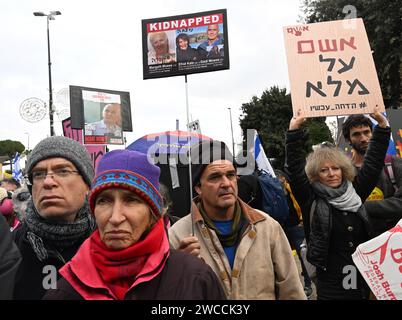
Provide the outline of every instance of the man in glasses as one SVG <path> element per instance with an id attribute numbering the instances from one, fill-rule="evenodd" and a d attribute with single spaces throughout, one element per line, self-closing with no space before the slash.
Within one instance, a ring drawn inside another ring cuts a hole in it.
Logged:
<path id="1" fill-rule="evenodd" d="M 84 146 L 69 138 L 58 136 L 54 136 L 42 140 L 31 152 L 27 163 L 26 170 L 30 184 L 29 188 L 32 196 L 28 202 L 25 219 L 15 231 L 15 240 L 22 256 L 22 262 L 18 271 L 14 293 L 14 299 L 41 299 L 47 289 L 54 289 L 58 278 L 57 270 L 73 257 L 81 244 L 93 232 L 95 225 L 87 201 L 87 197 L 94 172 L 92 162 Z"/>

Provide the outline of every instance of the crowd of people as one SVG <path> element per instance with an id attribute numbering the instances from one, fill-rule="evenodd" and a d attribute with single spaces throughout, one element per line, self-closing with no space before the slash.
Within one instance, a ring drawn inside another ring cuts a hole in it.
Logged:
<path id="1" fill-rule="evenodd" d="M 200 142 L 190 148 L 192 180 L 195 195 L 190 213 L 182 218 L 174 217 L 168 188 L 160 183 L 160 168 L 149 162 L 147 155 L 135 151 L 117 150 L 105 153 L 95 171 L 92 162 L 84 146 L 66 137 L 56 136 L 44 139 L 30 152 L 25 171 L 29 183 L 23 187 L 17 180 L 2 180 L 0 191 L 0 299 L 101 300 L 221 300 L 230 299 L 303 300 L 311 298 L 314 285 L 318 300 L 364 300 L 370 298 L 370 290 L 360 273 L 353 289 L 343 287 L 344 267 L 354 265 L 352 255 L 358 245 L 391 228 L 402 216 L 402 200 L 399 196 L 400 159 L 391 159 L 395 184 L 383 170 L 391 130 L 386 119 L 377 109 L 371 116 L 378 122 L 374 129 L 369 118 L 362 115 L 350 115 L 343 127 L 343 134 L 355 151 L 351 159 L 334 146 L 323 145 L 305 156 L 303 146 L 306 138 L 305 119 L 298 113 L 291 119 L 286 134 L 286 166 L 274 172 L 282 184 L 289 208 L 288 222 L 280 224 L 259 206 L 261 193 L 251 195 L 246 190 L 256 179 L 238 179 L 236 160 L 223 142 L 214 140 Z M 310 279 L 301 255 L 303 240 L 307 242 L 307 260 L 316 267 L 316 278 Z M 374 188 L 382 190 L 383 198 L 369 199 Z M 302 272 L 298 269 L 293 250 L 299 258 Z"/>

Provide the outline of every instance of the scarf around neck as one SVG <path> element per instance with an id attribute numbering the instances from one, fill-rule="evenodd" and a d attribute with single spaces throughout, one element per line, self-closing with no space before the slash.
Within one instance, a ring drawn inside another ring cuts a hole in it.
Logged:
<path id="1" fill-rule="evenodd" d="M 145 238 L 122 250 L 112 250 L 108 248 L 100 238 L 99 230 L 95 231 L 90 239 L 91 256 L 93 264 L 98 271 L 105 284 L 116 296 L 120 300 L 124 299 L 125 295 L 131 286 L 138 284 L 140 278 L 146 277 L 145 281 L 149 281 L 160 273 L 164 267 L 170 252 L 169 244 L 164 226 L 163 219 L 159 219 L 152 228 Z"/>
<path id="2" fill-rule="evenodd" d="M 356 192 L 352 184 L 349 180 L 345 180 L 339 187 L 335 188 L 329 187 L 317 181 L 312 183 L 312 186 L 316 194 L 320 197 L 327 200 L 329 204 L 330 204 L 337 209 L 342 211 L 357 212 L 362 205 L 361 199 Z"/>
<path id="3" fill-rule="evenodd" d="M 90 212 L 90 208 L 86 199 L 85 204 L 78 210 L 75 221 L 71 222 L 58 220 L 58 221 L 46 219 L 41 216 L 34 205 L 32 200 L 30 200 L 27 207 L 25 221 L 27 228 L 27 238 L 38 259 L 42 262 L 46 260 L 50 257 L 54 257 L 65 263 L 64 259 L 58 251 L 74 246 L 78 246 L 87 238 L 88 238 L 96 227 L 96 224 L 93 216 Z"/>
<path id="4" fill-rule="evenodd" d="M 241 231 L 245 223 L 245 219 L 242 214 L 240 205 L 238 201 L 236 201 L 233 216 L 233 220 L 232 229 L 231 233 L 224 235 L 219 231 L 214 222 L 210 219 L 205 210 L 202 201 L 196 204 L 198 208 L 205 223 L 210 229 L 214 230 L 218 237 L 223 247 L 230 247 L 235 245 L 238 241 L 241 235 Z"/>

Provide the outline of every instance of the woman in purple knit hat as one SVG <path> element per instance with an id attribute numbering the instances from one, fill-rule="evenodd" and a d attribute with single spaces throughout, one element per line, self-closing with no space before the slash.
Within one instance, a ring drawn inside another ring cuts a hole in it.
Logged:
<path id="1" fill-rule="evenodd" d="M 44 299 L 128 300 L 193 299 L 225 299 L 225 295 L 214 272 L 199 259 L 188 254 L 171 250 L 161 217 L 162 199 L 159 190 L 159 181 L 160 169 L 149 162 L 146 155 L 135 151 L 123 150 L 115 150 L 106 154 L 99 163 L 89 199 L 91 209 L 95 217 L 98 228 L 82 245 L 75 256 L 59 271 L 62 276 L 57 285 L 57 289 L 49 289 Z"/>

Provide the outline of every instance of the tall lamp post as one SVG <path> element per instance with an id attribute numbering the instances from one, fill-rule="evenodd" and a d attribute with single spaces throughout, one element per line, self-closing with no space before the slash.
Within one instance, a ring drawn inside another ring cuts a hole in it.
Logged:
<path id="1" fill-rule="evenodd" d="M 48 55 L 48 62 L 49 84 L 49 109 L 50 131 L 50 135 L 52 136 L 56 135 L 54 134 L 53 113 L 53 101 L 52 86 L 51 69 L 50 48 L 49 24 L 50 19 L 51 20 L 55 20 L 54 16 L 57 15 L 61 15 L 61 11 L 51 11 L 47 14 L 46 14 L 42 12 L 33 12 L 34 16 L 46 16 L 47 18 L 47 33 Z"/>
<path id="2" fill-rule="evenodd" d="M 27 132 L 23 133 L 27 135 L 28 144 L 27 142 L 27 150 L 29 153 L 29 140 L 30 134 Z"/>
<path id="3" fill-rule="evenodd" d="M 235 156 L 235 146 L 233 132 L 232 118 L 231 109 L 232 108 L 228 107 L 230 115 L 231 132 L 232 140 L 232 144 L 233 156 L 235 159 L 236 154 Z"/>

